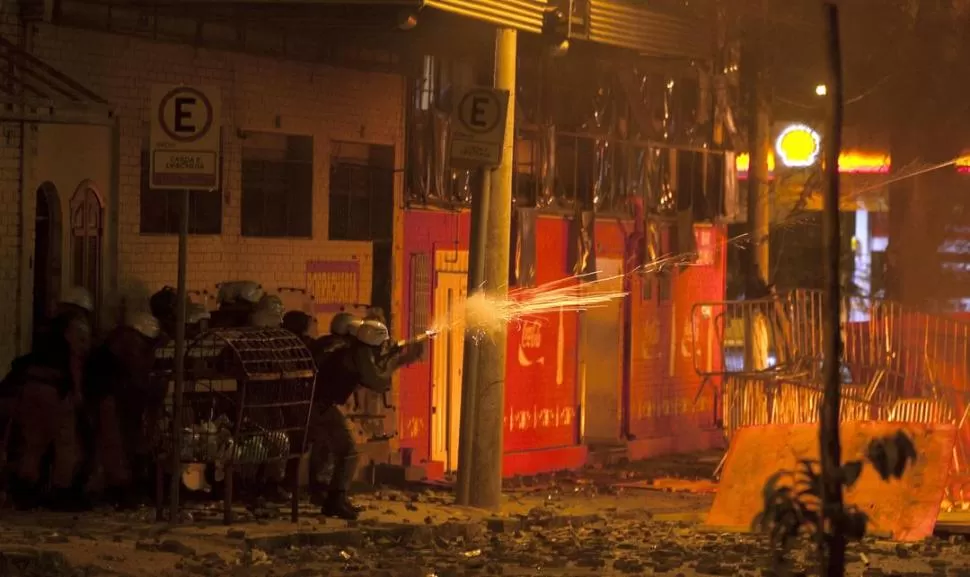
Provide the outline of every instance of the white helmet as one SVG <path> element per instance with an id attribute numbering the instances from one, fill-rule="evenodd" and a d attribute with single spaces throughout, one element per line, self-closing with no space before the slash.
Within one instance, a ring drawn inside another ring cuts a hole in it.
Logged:
<path id="1" fill-rule="evenodd" d="M 389 339 L 389 332 L 386 325 L 376 320 L 367 320 L 362 322 L 357 331 L 356 336 L 359 341 L 370 346 L 380 346 Z"/>
<path id="2" fill-rule="evenodd" d="M 208 320 L 211 319 L 211 315 L 202 303 L 188 303 L 186 313 L 186 324 L 197 324 L 204 320 Z"/>
<path id="3" fill-rule="evenodd" d="M 351 336 L 356 336 L 361 326 L 364 321 L 358 318 L 353 318 L 350 322 L 347 327 L 347 334 Z"/>
<path id="4" fill-rule="evenodd" d="M 261 286 L 253 282 L 245 282 L 239 288 L 239 292 L 238 294 L 240 299 L 249 303 L 254 304 L 258 303 L 264 295 L 264 292 Z"/>
<path id="5" fill-rule="evenodd" d="M 275 295 L 264 295 L 258 300 L 257 309 L 262 310 L 270 310 L 278 313 L 282 317 L 285 311 L 285 308 L 283 303 L 279 296 Z"/>
<path id="6" fill-rule="evenodd" d="M 334 335 L 342 336 L 355 333 L 351 332 L 359 325 L 361 321 L 348 312 L 339 312 L 332 318 L 330 325 L 330 333 Z"/>
<path id="7" fill-rule="evenodd" d="M 135 312 L 128 318 L 128 325 L 145 337 L 149 339 L 154 339 L 158 337 L 161 331 L 160 324 L 157 318 L 149 313 L 145 312 Z"/>
<path id="8" fill-rule="evenodd" d="M 263 309 L 257 311 L 251 315 L 251 325 L 260 328 L 279 328 L 282 323 L 282 315 L 271 309 Z"/>
<path id="9" fill-rule="evenodd" d="M 85 287 L 79 286 L 74 286 L 67 290 L 59 302 L 63 304 L 73 305 L 92 313 L 94 309 L 93 299 L 90 293 Z"/>

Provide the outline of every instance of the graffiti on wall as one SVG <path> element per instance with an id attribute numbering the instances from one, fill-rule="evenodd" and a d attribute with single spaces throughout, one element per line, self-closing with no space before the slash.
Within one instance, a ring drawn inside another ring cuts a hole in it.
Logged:
<path id="1" fill-rule="evenodd" d="M 530 408 L 523 408 L 509 407 L 507 414 L 504 419 L 504 424 L 510 432 L 541 429 L 548 429 L 569 426 L 574 423 L 576 412 L 575 406 L 557 406 L 540 408 L 537 404 Z"/>
<path id="2" fill-rule="evenodd" d="M 424 433 L 426 428 L 424 419 L 416 417 L 411 417 L 404 420 L 404 425 L 401 429 L 400 434 L 402 440 L 416 439 Z"/>
<path id="3" fill-rule="evenodd" d="M 713 227 L 709 226 L 695 226 L 694 230 L 696 242 L 697 259 L 694 266 L 712 266 L 715 264 L 717 252 L 716 238 Z"/>
<path id="4" fill-rule="evenodd" d="M 707 396 L 703 396 L 695 402 L 691 399 L 684 397 L 676 399 L 667 399 L 652 401 L 643 401 L 637 404 L 634 413 L 636 419 L 648 419 L 662 417 L 678 417 L 708 413 L 712 410 L 713 400 Z"/>
<path id="5" fill-rule="evenodd" d="M 360 262 L 355 260 L 348 261 L 308 261 L 306 267 L 306 287 L 308 291 L 314 298 L 314 313 L 331 313 L 339 311 L 341 307 L 351 305 L 358 302 L 360 286 Z"/>

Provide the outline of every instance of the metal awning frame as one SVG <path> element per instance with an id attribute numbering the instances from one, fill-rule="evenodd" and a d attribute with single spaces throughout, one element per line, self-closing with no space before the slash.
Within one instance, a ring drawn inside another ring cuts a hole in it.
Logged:
<path id="1" fill-rule="evenodd" d="M 6 75 L 6 80 L 0 80 L 0 121 L 7 121 L 43 124 L 68 124 L 110 126 L 116 125 L 115 111 L 109 102 L 73 79 L 62 73 L 8 40 L 0 36 L 0 67 L 5 67 L 13 73 Z"/>

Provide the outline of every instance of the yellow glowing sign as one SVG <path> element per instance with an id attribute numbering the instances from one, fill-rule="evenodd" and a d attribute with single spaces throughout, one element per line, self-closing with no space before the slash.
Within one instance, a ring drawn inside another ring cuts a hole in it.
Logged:
<path id="1" fill-rule="evenodd" d="M 821 139 L 817 132 L 804 124 L 794 124 L 785 128 L 779 135 L 775 144 L 776 154 L 784 166 L 795 168 L 810 167 L 816 163 L 821 147 Z"/>
<path id="2" fill-rule="evenodd" d="M 839 163 L 839 172 L 845 174 L 884 174 L 890 171 L 890 159 L 888 155 L 876 153 L 848 151 L 840 154 Z M 736 157 L 736 168 L 739 174 L 744 174 L 748 171 L 749 163 L 749 156 L 743 152 Z M 774 155 L 769 155 L 769 171 L 773 171 L 775 167 Z M 970 162 L 966 165 L 970 168 Z M 969 162 L 970 157 L 966 157 Z"/>

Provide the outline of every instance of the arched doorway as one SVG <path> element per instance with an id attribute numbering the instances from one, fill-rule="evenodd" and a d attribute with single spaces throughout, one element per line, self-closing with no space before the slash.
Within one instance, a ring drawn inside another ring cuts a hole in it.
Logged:
<path id="1" fill-rule="evenodd" d="M 57 190 L 52 183 L 46 182 L 36 190 L 34 247 L 32 264 L 33 270 L 33 296 L 32 323 L 35 345 L 37 336 L 42 333 L 60 292 L 61 276 L 61 253 L 62 231 L 61 205 Z"/>
<path id="2" fill-rule="evenodd" d="M 73 285 L 86 287 L 95 300 L 96 313 L 100 310 L 101 294 L 101 252 L 103 232 L 103 205 L 99 194 L 90 181 L 84 181 L 77 189 L 71 200 L 71 272 Z"/>

